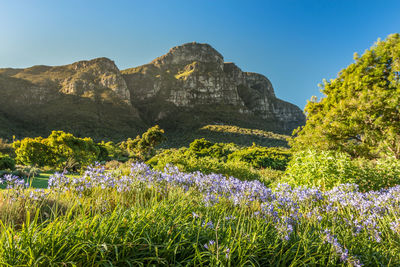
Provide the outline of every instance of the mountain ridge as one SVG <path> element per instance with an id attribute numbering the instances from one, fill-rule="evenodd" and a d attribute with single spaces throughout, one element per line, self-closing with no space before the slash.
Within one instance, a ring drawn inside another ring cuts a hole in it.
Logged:
<path id="1" fill-rule="evenodd" d="M 172 131 L 191 131 L 207 124 L 222 123 L 287 133 L 305 122 L 305 116 L 297 106 L 276 98 L 272 84 L 265 75 L 243 71 L 232 62 L 224 62 L 223 56 L 210 45 L 193 42 L 171 48 L 167 53 L 143 65 L 119 71 L 113 60 L 104 57 L 80 61 L 60 66 L 51 66 L 39 65 L 28 68 L 0 68 L 0 117 L 0 121 L 7 121 L 2 125 L 12 125 L 0 130 L 0 137 L 44 135 L 52 129 L 68 130 L 79 136 L 86 135 L 102 139 L 118 139 L 134 136 L 153 124 L 157 124 Z"/>

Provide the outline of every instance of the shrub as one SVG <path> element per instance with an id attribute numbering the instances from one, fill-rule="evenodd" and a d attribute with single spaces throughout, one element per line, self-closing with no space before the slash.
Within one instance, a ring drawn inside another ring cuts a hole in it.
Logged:
<path id="1" fill-rule="evenodd" d="M 10 170 L 14 170 L 15 168 L 15 160 L 8 155 L 5 155 L 0 153 L 0 170 L 5 170 L 9 169 Z"/>
<path id="2" fill-rule="evenodd" d="M 66 168 L 75 170 L 89 165 L 96 161 L 100 152 L 99 147 L 95 144 L 91 138 L 79 138 L 72 135 L 72 134 L 61 131 L 54 131 L 46 138 L 39 137 L 35 138 L 27 138 L 13 143 L 13 147 L 15 148 L 16 158 L 18 162 L 27 165 L 38 167 L 48 166 L 61 169 Z"/>
<path id="3" fill-rule="evenodd" d="M 284 177 L 282 181 L 295 186 L 321 187 L 323 189 L 329 189 L 340 184 L 356 182 L 357 169 L 353 163 L 349 155 L 345 153 L 329 151 L 322 151 L 306 150 L 295 153 L 292 158 L 287 167 Z"/>
<path id="4" fill-rule="evenodd" d="M 138 136 L 134 139 L 129 138 L 125 141 L 120 144 L 120 148 L 128 153 L 130 157 L 137 159 L 142 161 L 150 159 L 155 153 L 155 147 L 165 140 L 166 138 L 164 134 L 164 130 L 157 125 L 155 125 L 140 136 Z"/>
<path id="5" fill-rule="evenodd" d="M 104 164 L 105 169 L 110 170 L 114 170 L 120 167 L 122 163 L 116 160 L 113 160 L 106 162 L 105 166 Z"/>
<path id="6" fill-rule="evenodd" d="M 394 158 L 390 157 L 376 160 L 371 160 L 360 158 L 354 160 L 354 163 L 357 168 L 357 183 L 362 190 L 379 190 L 383 188 L 388 188 L 400 184 L 400 161 Z"/>
<path id="7" fill-rule="evenodd" d="M 193 152 L 196 156 L 201 157 L 211 157 L 216 158 L 223 161 L 226 161 L 228 155 L 232 153 L 234 151 L 238 149 L 236 145 L 232 143 L 213 143 L 203 138 L 201 139 L 197 139 L 192 142 L 189 146 L 189 150 Z"/>
<path id="8" fill-rule="evenodd" d="M 120 147 L 120 146 L 111 141 L 107 142 L 101 141 L 101 142 L 97 144 L 100 148 L 101 150 L 99 156 L 99 161 L 105 161 L 112 160 L 123 161 L 123 162 L 128 160 L 128 156 Z"/>
<path id="9" fill-rule="evenodd" d="M 198 157 L 192 150 L 185 148 L 179 149 L 170 149 L 166 150 L 147 161 L 150 166 L 158 170 L 163 170 L 168 165 L 175 165 L 180 171 L 187 172 L 191 172 L 200 171 L 207 174 L 216 173 L 226 176 L 232 176 L 244 180 L 249 180 L 260 179 L 260 174 L 255 170 L 247 162 L 226 162 L 222 161 L 217 158 L 213 158 L 208 156 L 204 157 Z"/>
<path id="10" fill-rule="evenodd" d="M 257 146 L 253 144 L 253 146 L 236 151 L 229 155 L 228 161 L 240 161 L 249 163 L 252 167 L 260 169 L 261 168 L 271 168 L 277 170 L 285 170 L 288 163 L 290 159 L 291 154 L 287 150 L 278 148 L 269 148 Z"/>

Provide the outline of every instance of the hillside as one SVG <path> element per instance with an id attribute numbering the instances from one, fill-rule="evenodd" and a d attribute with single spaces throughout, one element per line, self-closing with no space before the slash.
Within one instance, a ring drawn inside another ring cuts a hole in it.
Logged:
<path id="1" fill-rule="evenodd" d="M 18 137 L 46 135 L 53 129 L 69 131 L 78 136 L 90 136 L 96 139 L 104 139 L 119 140 L 136 135 L 151 125 L 157 124 L 166 129 L 172 139 L 175 134 L 189 136 L 198 131 L 205 125 L 222 124 L 254 129 L 258 129 L 287 134 L 300 125 L 305 124 L 305 116 L 297 106 L 276 98 L 271 82 L 262 74 L 244 72 L 233 63 L 224 62 L 222 55 L 208 44 L 188 43 L 171 49 L 168 53 L 145 65 L 120 71 L 112 60 L 105 58 L 99 58 L 88 61 L 80 61 L 66 66 L 35 66 L 24 69 L 0 68 L 0 137 L 9 138 L 14 135 Z"/>

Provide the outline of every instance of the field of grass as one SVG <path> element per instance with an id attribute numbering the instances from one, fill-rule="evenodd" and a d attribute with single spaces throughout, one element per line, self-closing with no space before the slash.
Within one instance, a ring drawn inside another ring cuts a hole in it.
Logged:
<path id="1" fill-rule="evenodd" d="M 50 190 L 23 189 L 15 179 L 9 179 L 5 182 L 13 185 L 13 189 L 0 191 L 0 266 L 92 266 L 167 265 L 262 266 L 396 266 L 400 264 L 400 186 L 377 192 L 360 193 L 353 185 L 343 185 L 328 191 L 282 186 L 272 190 L 257 181 L 243 181 L 214 174 L 206 175 L 200 173 L 188 174 L 173 168 L 160 172 L 149 169 L 146 164 L 134 164 L 130 170 L 105 171 L 101 166 L 89 169 L 83 176 L 71 178 L 61 174 L 50 177 Z M 44 173 L 36 182 L 43 185 L 48 173 Z"/>

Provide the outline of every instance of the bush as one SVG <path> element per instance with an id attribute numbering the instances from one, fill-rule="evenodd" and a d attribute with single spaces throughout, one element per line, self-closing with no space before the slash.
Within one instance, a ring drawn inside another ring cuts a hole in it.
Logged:
<path id="1" fill-rule="evenodd" d="M 140 136 L 138 136 L 134 139 L 129 138 L 125 141 L 120 144 L 120 149 L 124 151 L 131 157 L 138 160 L 143 161 L 150 159 L 151 157 L 155 155 L 155 147 L 165 140 L 167 139 L 164 134 L 164 130 L 157 125 L 155 125 Z"/>
<path id="2" fill-rule="evenodd" d="M 120 167 L 122 163 L 116 160 L 113 160 L 106 162 L 105 166 L 104 164 L 105 169 L 110 170 L 114 170 Z"/>
<path id="3" fill-rule="evenodd" d="M 163 170 L 168 165 L 175 165 L 180 171 L 187 172 L 191 172 L 200 171 L 207 174 L 214 173 L 218 173 L 227 176 L 233 176 L 240 179 L 252 180 L 261 178 L 260 176 L 248 163 L 242 162 L 226 162 L 222 161 L 217 158 L 208 157 L 198 157 L 192 150 L 185 148 L 179 149 L 168 149 L 157 155 L 148 161 L 147 162 L 150 166 L 158 170 Z"/>
<path id="4" fill-rule="evenodd" d="M 234 151 L 238 149 L 238 148 L 235 144 L 231 143 L 213 143 L 203 138 L 201 139 L 197 139 L 192 142 L 189 147 L 189 150 L 193 152 L 197 157 L 211 157 L 224 161 L 226 161 L 228 155 L 232 153 Z"/>
<path id="5" fill-rule="evenodd" d="M 15 148 L 16 158 L 19 163 L 32 166 L 39 167 L 47 166 L 60 169 L 65 168 L 75 170 L 79 168 L 87 166 L 95 162 L 98 158 L 100 151 L 99 147 L 95 144 L 91 138 L 79 138 L 72 135 L 72 134 L 61 131 L 54 131 L 46 138 L 39 137 L 35 138 L 27 138 L 13 143 L 13 147 Z"/>
<path id="6" fill-rule="evenodd" d="M 323 189 L 330 189 L 340 184 L 349 183 L 356 183 L 357 168 L 353 163 L 349 155 L 345 153 L 329 151 L 321 151 L 307 150 L 295 153 L 292 158 L 287 167 L 284 177 L 282 181 L 295 186 L 321 187 Z"/>
<path id="7" fill-rule="evenodd" d="M 289 163 L 283 179 L 280 181 L 296 186 L 319 186 L 323 189 L 329 189 L 340 184 L 347 183 L 356 183 L 361 191 L 377 190 L 394 186 L 400 184 L 400 160 L 393 158 L 388 158 L 375 160 L 371 160 L 363 158 L 351 159 L 348 154 L 341 152 L 307 150 L 307 151 L 298 152 L 294 154 L 292 159 Z"/>
<path id="8" fill-rule="evenodd" d="M 5 155 L 0 153 L 0 170 L 5 170 L 9 169 L 10 170 L 14 170 L 15 168 L 15 160 L 8 155 Z"/>
<path id="9" fill-rule="evenodd" d="M 249 163 L 252 167 L 260 169 L 261 168 L 271 168 L 277 170 L 285 170 L 288 163 L 290 159 L 291 154 L 286 149 L 276 148 L 269 148 L 257 146 L 253 145 L 253 146 L 236 151 L 229 155 L 228 161 L 240 161 Z"/>
<path id="10" fill-rule="evenodd" d="M 354 163 L 357 168 L 357 183 L 362 190 L 379 190 L 383 188 L 388 188 L 400 184 L 400 161 L 390 157 L 376 160 L 369 160 L 361 158 L 354 160 Z"/>
<path id="11" fill-rule="evenodd" d="M 123 151 L 118 145 L 111 141 L 107 142 L 102 141 L 96 145 L 100 148 L 99 161 L 104 161 L 115 160 L 124 162 L 128 160 L 128 154 Z"/>

